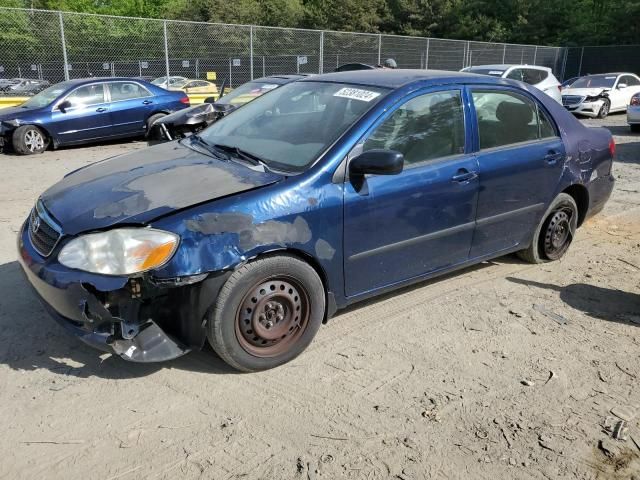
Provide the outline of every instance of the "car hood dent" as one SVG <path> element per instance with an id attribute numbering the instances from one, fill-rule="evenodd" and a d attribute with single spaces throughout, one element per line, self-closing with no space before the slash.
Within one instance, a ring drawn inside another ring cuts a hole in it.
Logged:
<path id="1" fill-rule="evenodd" d="M 86 231 L 107 228 L 120 223 L 135 224 L 145 224 L 161 216 L 201 203 L 275 183 L 283 177 L 272 173 L 258 172 L 234 162 L 219 160 L 192 150 L 178 143 L 171 142 L 121 156 L 83 168 L 65 177 L 46 191 L 41 197 L 45 206 L 62 227 L 64 234 L 72 235 Z"/>
<path id="2" fill-rule="evenodd" d="M 590 96 L 596 96 L 607 91 L 611 90 L 607 88 L 567 88 L 562 90 L 562 95 Z"/>

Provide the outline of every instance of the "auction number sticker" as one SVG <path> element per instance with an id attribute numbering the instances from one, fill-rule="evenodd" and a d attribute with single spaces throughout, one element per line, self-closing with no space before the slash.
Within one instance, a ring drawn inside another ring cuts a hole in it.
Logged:
<path id="1" fill-rule="evenodd" d="M 349 88 L 345 87 L 334 93 L 333 97 L 339 97 L 369 102 L 374 99 L 378 97 L 381 93 L 361 89 L 353 88 Z"/>

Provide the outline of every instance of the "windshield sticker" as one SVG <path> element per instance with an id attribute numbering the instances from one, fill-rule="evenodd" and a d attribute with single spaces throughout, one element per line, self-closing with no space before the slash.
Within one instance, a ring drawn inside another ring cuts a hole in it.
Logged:
<path id="1" fill-rule="evenodd" d="M 279 87 L 279 85 L 277 84 L 265 84 L 260 87 L 263 90 L 269 90 L 274 89 Z"/>
<path id="2" fill-rule="evenodd" d="M 606 76 L 605 79 L 609 80 L 613 80 L 617 78 L 616 76 Z"/>
<path id="3" fill-rule="evenodd" d="M 378 97 L 381 93 L 361 89 L 353 88 L 342 88 L 333 95 L 335 97 L 339 97 L 369 102 L 374 99 Z"/>
<path id="4" fill-rule="evenodd" d="M 488 72 L 489 75 L 501 75 L 505 72 L 501 71 L 493 70 Z"/>

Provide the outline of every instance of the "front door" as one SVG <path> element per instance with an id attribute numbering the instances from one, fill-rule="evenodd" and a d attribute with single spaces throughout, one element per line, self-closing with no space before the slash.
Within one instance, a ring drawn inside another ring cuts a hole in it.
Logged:
<path id="1" fill-rule="evenodd" d="M 51 117 L 52 121 L 50 127 L 53 132 L 63 144 L 99 139 L 109 136 L 111 131 L 111 119 L 109 113 L 109 105 L 106 101 L 104 82 L 78 87 L 54 106 Z M 62 110 L 58 106 L 63 102 L 68 102 L 68 106 Z"/>
<path id="2" fill-rule="evenodd" d="M 465 117 L 461 90 L 455 89 L 417 94 L 381 119 L 351 153 L 375 149 L 399 150 L 404 156 L 404 171 L 397 175 L 383 176 L 369 175 L 360 183 L 346 180 L 344 192 L 344 266 L 346 296 L 353 296 L 395 284 L 467 260 L 473 236 L 478 190 L 477 160 L 466 144 Z"/>
<path id="3" fill-rule="evenodd" d="M 477 211 L 477 223 L 470 257 L 475 258 L 492 254 L 518 246 L 527 247 L 536 224 L 555 193 L 564 167 L 565 149 L 556 127 L 544 109 L 533 99 L 507 89 L 474 89 L 471 96 L 475 107 L 480 151 L 478 155 L 480 187 Z"/>

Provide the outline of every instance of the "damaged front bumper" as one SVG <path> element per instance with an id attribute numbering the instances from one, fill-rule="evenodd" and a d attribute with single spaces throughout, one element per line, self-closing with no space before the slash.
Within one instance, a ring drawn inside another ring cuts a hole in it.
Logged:
<path id="1" fill-rule="evenodd" d="M 48 258 L 44 258 L 31 246 L 25 222 L 18 237 L 19 261 L 29 282 L 53 318 L 70 333 L 94 348 L 117 355 L 128 361 L 139 362 L 159 362 L 173 359 L 185 354 L 194 348 L 201 348 L 206 338 L 206 315 L 227 275 L 200 275 L 175 279 L 153 279 L 150 275 L 133 278 L 101 275 L 68 269 L 57 262 L 55 253 Z"/>

